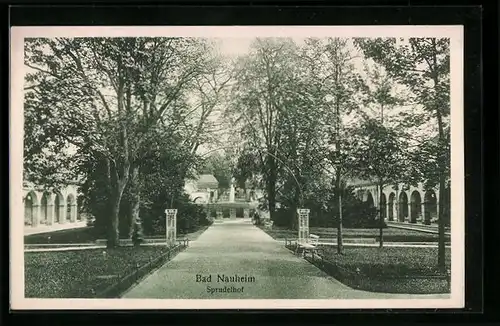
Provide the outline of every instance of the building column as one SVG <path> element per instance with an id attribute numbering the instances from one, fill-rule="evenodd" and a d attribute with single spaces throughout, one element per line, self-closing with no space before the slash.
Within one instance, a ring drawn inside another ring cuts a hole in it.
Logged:
<path id="1" fill-rule="evenodd" d="M 411 216 L 412 212 L 411 207 L 411 201 L 407 203 L 408 207 L 408 213 L 405 219 L 405 222 L 410 223 L 411 221 Z"/>
<path id="2" fill-rule="evenodd" d="M 439 201 L 436 200 L 436 218 L 438 221 L 439 223 L 439 217 L 440 205 Z"/>
<path id="3" fill-rule="evenodd" d="M 47 197 L 47 207 L 46 225 L 52 225 L 54 222 L 55 210 L 56 208 L 54 207 L 55 195 L 53 194 L 49 194 Z"/>
<path id="4" fill-rule="evenodd" d="M 46 224 L 48 225 L 52 225 L 54 222 L 55 211 L 55 207 L 53 203 L 49 204 L 47 204 L 47 215 Z"/>
<path id="5" fill-rule="evenodd" d="M 78 207 L 75 199 L 75 203 L 71 205 L 70 217 L 70 221 L 71 223 L 75 223 L 77 219 Z"/>
<path id="6" fill-rule="evenodd" d="M 35 205 L 32 205 L 32 227 L 35 227 L 39 226 L 40 219 L 41 213 L 41 205 L 37 204 L 33 204 Z"/>
<path id="7" fill-rule="evenodd" d="M 60 204 L 59 209 L 59 222 L 60 224 L 64 224 L 66 223 L 67 205 L 66 203 L 62 203 L 64 204 Z"/>
<path id="8" fill-rule="evenodd" d="M 422 202 L 421 207 L 421 220 L 422 224 L 425 224 L 426 220 L 426 214 L 425 216 L 426 210 L 425 211 L 426 203 L 424 202 Z"/>

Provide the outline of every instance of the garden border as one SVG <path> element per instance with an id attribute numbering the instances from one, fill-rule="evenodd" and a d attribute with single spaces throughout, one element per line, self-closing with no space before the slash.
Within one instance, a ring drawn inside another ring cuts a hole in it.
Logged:
<path id="1" fill-rule="evenodd" d="M 451 275 L 449 272 L 445 275 L 436 274 L 432 275 L 421 275 L 394 277 L 396 276 L 386 277 L 382 275 L 371 275 L 361 272 L 355 272 L 344 268 L 325 258 L 321 255 L 316 253 L 303 258 L 307 261 L 344 284 L 354 289 L 373 292 L 386 293 L 426 294 L 445 294 L 450 293 L 451 287 Z M 441 282 L 430 290 L 421 285 L 426 282 Z M 290 239 L 284 246 L 293 252 L 295 249 Z M 319 256 L 321 259 L 315 259 L 314 256 Z"/>
<path id="2" fill-rule="evenodd" d="M 136 266 L 135 270 L 123 277 L 115 283 L 109 286 L 103 290 L 94 295 L 95 298 L 118 298 L 135 284 L 147 275 L 158 268 L 165 263 L 171 260 L 179 253 L 188 247 L 188 242 L 184 240 L 177 240 L 178 244 L 170 249 L 165 253 L 159 256 L 142 266 Z"/>

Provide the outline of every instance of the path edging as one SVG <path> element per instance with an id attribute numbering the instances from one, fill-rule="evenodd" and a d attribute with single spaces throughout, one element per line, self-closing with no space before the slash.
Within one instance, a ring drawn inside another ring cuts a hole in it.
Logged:
<path id="1" fill-rule="evenodd" d="M 169 249 L 168 251 L 142 266 L 137 268 L 133 271 L 125 276 L 115 283 L 109 286 L 95 295 L 95 298 L 118 298 L 124 293 L 132 287 L 133 285 L 165 263 L 173 259 L 176 255 L 188 247 L 187 243 L 183 242 Z"/>
<path id="2" fill-rule="evenodd" d="M 382 293 L 419 294 L 443 294 L 450 293 L 451 275 L 420 275 L 397 277 L 392 276 L 388 277 L 368 275 L 358 272 L 354 272 L 343 268 L 332 261 L 326 259 L 321 255 L 312 253 L 311 257 L 306 256 L 304 259 L 340 282 L 354 289 L 366 291 Z M 427 282 L 440 282 L 433 287 L 433 291 L 421 286 Z M 294 248 L 290 245 L 284 246 L 294 254 Z M 315 255 L 320 259 L 314 259 Z"/>

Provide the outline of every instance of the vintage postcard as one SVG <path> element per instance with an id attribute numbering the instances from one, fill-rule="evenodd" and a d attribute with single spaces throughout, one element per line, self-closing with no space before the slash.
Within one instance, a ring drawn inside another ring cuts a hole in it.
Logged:
<path id="1" fill-rule="evenodd" d="M 143 309 L 460 308 L 464 306 L 465 263 L 464 252 L 463 26 L 324 26 L 62 27 L 12 27 L 11 32 L 10 179 L 11 309 Z"/>

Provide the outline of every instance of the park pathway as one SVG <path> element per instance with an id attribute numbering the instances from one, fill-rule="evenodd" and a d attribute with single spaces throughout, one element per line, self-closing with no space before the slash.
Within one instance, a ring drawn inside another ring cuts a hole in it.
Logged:
<path id="1" fill-rule="evenodd" d="M 302 258 L 294 255 L 284 247 L 283 242 L 275 240 L 247 220 L 239 219 L 221 224 L 214 224 L 209 228 L 183 252 L 148 276 L 122 296 L 126 298 L 177 299 L 332 299 L 362 298 L 409 299 L 447 298 L 447 295 L 415 295 L 371 293 L 352 289 L 329 276 Z M 235 276 L 235 274 L 254 278 L 255 282 L 217 283 L 217 275 Z M 239 292 L 209 293 L 209 288 L 224 288 L 224 286 Z M 211 274 L 211 283 L 197 282 L 197 275 L 207 276 Z"/>

